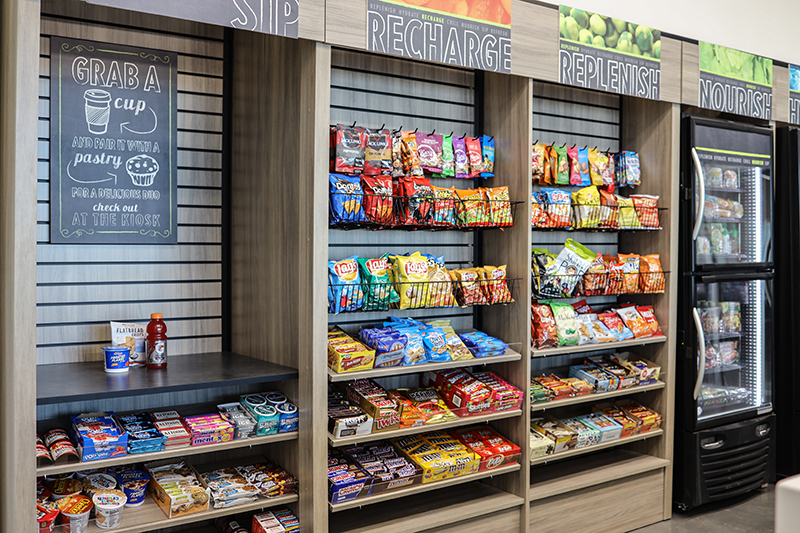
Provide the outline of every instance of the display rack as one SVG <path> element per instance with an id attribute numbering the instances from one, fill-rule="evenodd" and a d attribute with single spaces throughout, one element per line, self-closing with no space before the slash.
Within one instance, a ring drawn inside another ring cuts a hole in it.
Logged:
<path id="1" fill-rule="evenodd" d="M 579 404 L 601 402 L 608 399 L 621 397 L 645 392 L 663 389 L 667 385 L 663 382 L 657 382 L 657 383 L 632 387 L 603 393 L 595 393 L 558 400 L 531 404 L 531 412 L 544 411 L 566 406 Z"/>

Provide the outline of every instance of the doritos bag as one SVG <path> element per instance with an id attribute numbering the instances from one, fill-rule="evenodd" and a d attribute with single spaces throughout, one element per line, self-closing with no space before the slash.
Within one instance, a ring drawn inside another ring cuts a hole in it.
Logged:
<path id="1" fill-rule="evenodd" d="M 357 176 L 350 176 L 338 174 L 329 174 L 330 191 L 329 200 L 329 216 L 331 224 L 346 223 L 359 223 L 367 221 L 362 207 L 363 195 L 360 178 Z"/>
<path id="2" fill-rule="evenodd" d="M 405 209 L 403 224 L 411 226 L 426 225 L 432 223 L 432 210 L 434 198 L 433 192 L 429 179 L 420 177 L 414 176 L 412 177 L 405 177 L 400 179 L 403 193 L 403 202 Z"/>
<path id="3" fill-rule="evenodd" d="M 361 180 L 363 191 L 363 199 L 362 204 L 365 217 L 370 222 L 383 226 L 387 226 L 391 225 L 393 216 L 393 193 L 392 180 L 390 176 L 372 176 L 362 175 Z"/>

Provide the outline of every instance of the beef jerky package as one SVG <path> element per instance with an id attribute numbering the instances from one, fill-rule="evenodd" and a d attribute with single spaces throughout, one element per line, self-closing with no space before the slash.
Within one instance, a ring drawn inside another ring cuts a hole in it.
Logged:
<path id="1" fill-rule="evenodd" d="M 469 160 L 465 141 L 465 137 L 459 137 L 455 136 L 453 139 L 453 145 L 455 165 L 455 178 L 469 178 Z"/>
<path id="2" fill-rule="evenodd" d="M 330 172 L 334 173 L 349 174 L 358 174 L 362 173 L 364 166 L 366 139 L 365 129 L 358 127 L 355 128 L 344 125 L 331 126 L 331 167 Z"/>
<path id="3" fill-rule="evenodd" d="M 483 178 L 489 178 L 494 177 L 495 145 L 494 137 L 483 135 L 480 140 L 483 158 L 483 169 L 480 175 Z"/>
<path id="4" fill-rule="evenodd" d="M 392 171 L 392 138 L 390 130 L 371 130 L 367 129 L 365 132 L 366 137 L 364 170 L 363 174 L 368 176 L 387 175 L 391 175 Z"/>
<path id="5" fill-rule="evenodd" d="M 417 131 L 416 136 L 417 147 L 420 161 L 420 165 L 423 171 L 431 173 L 441 173 L 443 170 L 442 166 L 443 136 L 435 133 L 429 134 Z"/>
<path id="6" fill-rule="evenodd" d="M 365 218 L 370 222 L 383 226 L 387 226 L 391 225 L 393 216 L 393 193 L 392 180 L 390 176 L 370 176 L 362 175 L 361 180 L 363 195 L 362 205 Z"/>

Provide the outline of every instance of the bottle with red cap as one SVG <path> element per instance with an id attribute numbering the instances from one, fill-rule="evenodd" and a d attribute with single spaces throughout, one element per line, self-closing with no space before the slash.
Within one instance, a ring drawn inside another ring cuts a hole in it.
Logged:
<path id="1" fill-rule="evenodd" d="M 163 322 L 161 313 L 153 313 L 146 329 L 147 335 L 147 369 L 166 369 L 167 365 L 167 325 Z"/>

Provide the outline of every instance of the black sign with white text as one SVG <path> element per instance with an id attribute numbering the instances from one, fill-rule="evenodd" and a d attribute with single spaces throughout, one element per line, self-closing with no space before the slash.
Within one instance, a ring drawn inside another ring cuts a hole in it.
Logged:
<path id="1" fill-rule="evenodd" d="M 772 92 L 771 87 L 715 74 L 700 70 L 700 87 L 699 106 L 708 109 L 767 120 L 771 120 Z"/>
<path id="2" fill-rule="evenodd" d="M 559 57 L 559 82 L 567 85 L 656 100 L 660 99 L 660 62 L 652 59 L 622 54 L 611 51 L 583 45 L 579 43 L 562 40 L 560 44 Z"/>

